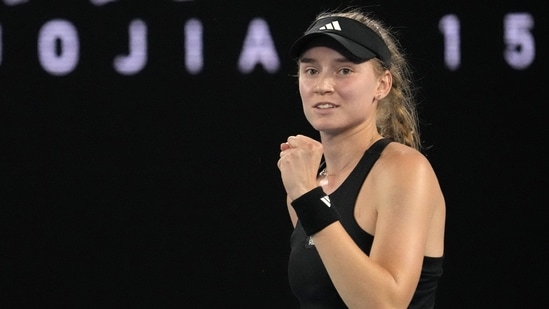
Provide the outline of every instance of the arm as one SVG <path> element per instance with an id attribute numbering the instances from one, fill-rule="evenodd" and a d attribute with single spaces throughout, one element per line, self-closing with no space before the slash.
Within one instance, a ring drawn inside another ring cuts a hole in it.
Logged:
<path id="1" fill-rule="evenodd" d="M 316 247 L 339 294 L 350 308 L 406 308 L 411 300 L 419 279 L 429 230 L 436 203 L 440 201 L 440 189 L 430 165 L 424 157 L 415 151 L 406 150 L 399 152 L 384 153 L 368 177 L 376 181 L 365 182 L 360 195 L 367 197 L 358 200 L 357 207 L 365 207 L 360 203 L 374 203 L 367 206 L 374 207 L 377 214 L 374 229 L 375 238 L 369 257 L 362 252 L 338 222 L 330 225 L 313 236 Z"/>
<path id="2" fill-rule="evenodd" d="M 287 205 L 288 211 L 292 225 L 295 229 L 295 227 L 297 223 L 297 219 L 298 221 L 297 215 L 294 209 L 291 205 L 291 200 L 288 196 L 287 198 Z"/>
<path id="3" fill-rule="evenodd" d="M 290 218 L 294 228 L 297 223 L 297 215 L 291 204 L 293 200 L 311 190 L 317 186 L 317 172 L 323 152 L 322 144 L 315 140 L 302 135 L 298 135 L 289 137 L 287 142 L 280 145 L 280 158 L 277 164 L 281 171 L 281 175 L 284 186 L 287 193 L 287 205 Z M 301 145 L 300 150 L 295 146 Z M 294 175 L 300 175 L 297 177 Z"/>

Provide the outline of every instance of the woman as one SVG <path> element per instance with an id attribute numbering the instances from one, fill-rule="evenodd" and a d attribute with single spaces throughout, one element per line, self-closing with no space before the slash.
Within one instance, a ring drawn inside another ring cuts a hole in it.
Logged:
<path id="1" fill-rule="evenodd" d="M 305 33 L 292 46 L 290 54 L 298 63 L 299 89 L 306 118 L 320 134 L 320 142 L 303 135 L 290 136 L 280 147 L 281 151 L 278 165 L 287 196 L 289 214 L 295 228 L 291 236 L 291 251 L 289 261 L 289 281 L 293 292 L 299 300 L 302 308 L 433 308 L 438 281 L 441 275 L 444 249 L 445 203 L 437 178 L 428 160 L 422 155 L 409 69 L 396 40 L 380 22 L 357 10 L 320 13 Z"/>

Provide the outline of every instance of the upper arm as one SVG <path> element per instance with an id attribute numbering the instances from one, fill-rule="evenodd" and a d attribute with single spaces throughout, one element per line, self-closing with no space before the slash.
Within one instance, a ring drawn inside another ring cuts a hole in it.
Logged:
<path id="1" fill-rule="evenodd" d="M 433 192 L 438 188 L 438 184 L 433 182 L 434 173 L 428 161 L 420 153 L 405 151 L 405 153 L 398 153 L 390 155 L 381 165 L 376 176 L 376 203 L 377 217 L 375 229 L 375 237 L 370 254 L 370 258 L 391 273 L 394 279 L 411 297 L 417 285 L 421 270 L 429 228 L 434 209 L 434 203 Z"/>

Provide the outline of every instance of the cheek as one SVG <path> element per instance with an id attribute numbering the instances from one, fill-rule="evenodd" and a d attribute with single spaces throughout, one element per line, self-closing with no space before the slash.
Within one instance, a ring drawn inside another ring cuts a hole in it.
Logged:
<path id="1" fill-rule="evenodd" d="M 366 83 L 357 83 L 352 85 L 346 85 L 348 87 L 340 88 L 340 92 L 341 96 L 347 98 L 351 100 L 356 100 L 362 102 L 364 101 L 371 102 L 374 96 L 375 91 L 374 90 L 372 84 Z"/>
<path id="2" fill-rule="evenodd" d="M 307 83 L 300 79 L 298 83 L 298 86 L 301 97 L 303 98 L 305 97 L 310 93 L 311 89 L 310 83 Z"/>
<path id="3" fill-rule="evenodd" d="M 298 83 L 300 90 L 305 88 L 307 87 L 306 83 L 307 84 L 306 80 L 300 77 L 298 79 Z"/>

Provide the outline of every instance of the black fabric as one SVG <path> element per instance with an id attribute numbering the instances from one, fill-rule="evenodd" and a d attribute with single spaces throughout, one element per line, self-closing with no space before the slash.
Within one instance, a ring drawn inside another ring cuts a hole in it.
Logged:
<path id="1" fill-rule="evenodd" d="M 302 309 L 313 308 L 347 308 L 335 289 L 315 247 L 310 238 L 305 233 L 299 220 L 290 238 L 290 253 L 288 267 L 288 273 L 291 290 L 298 299 Z M 369 255 L 374 237 L 361 229 L 354 217 L 354 207 L 360 189 L 370 170 L 387 144 L 391 142 L 387 139 L 380 139 L 366 151 L 361 159 L 349 176 L 336 191 L 329 195 L 332 205 L 338 212 L 340 216 L 340 222 L 355 242 L 365 253 Z M 427 309 L 434 308 L 435 294 L 439 279 L 442 273 L 442 258 L 425 257 L 422 271 L 417 290 L 409 307 L 411 309 Z"/>

